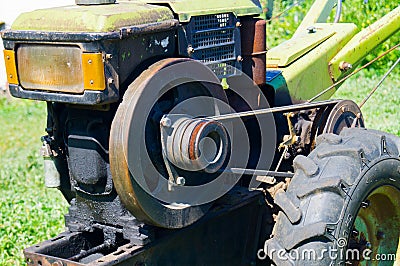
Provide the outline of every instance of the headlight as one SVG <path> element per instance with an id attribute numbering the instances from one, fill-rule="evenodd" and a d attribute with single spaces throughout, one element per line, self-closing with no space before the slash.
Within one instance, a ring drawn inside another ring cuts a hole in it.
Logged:
<path id="1" fill-rule="evenodd" d="M 18 48 L 16 52 L 17 56 L 17 67 L 19 83 L 24 89 L 29 90 L 58 91 L 57 92 L 80 94 L 85 90 L 105 90 L 104 64 L 101 53 L 83 53 L 79 47 L 75 46 L 62 46 L 22 44 Z"/>
<path id="2" fill-rule="evenodd" d="M 54 91 L 74 93 L 83 93 L 84 89 L 83 82 L 82 59 L 82 53 L 80 47 L 66 46 L 34 45 L 20 45 L 17 50 L 17 64 L 19 80 L 22 87 L 29 90 L 37 90 Z"/>

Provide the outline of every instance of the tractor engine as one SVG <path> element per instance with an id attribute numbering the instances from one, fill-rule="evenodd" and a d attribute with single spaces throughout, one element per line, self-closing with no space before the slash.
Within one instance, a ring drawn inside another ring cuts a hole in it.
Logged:
<path id="1" fill-rule="evenodd" d="M 248 198 L 244 202 L 259 212 L 266 212 L 265 208 L 257 207 L 261 192 L 248 195 L 247 188 L 251 178 L 242 169 L 257 166 L 261 152 L 261 133 L 274 123 L 272 115 L 266 115 L 266 125 L 260 126 L 255 118 L 240 119 L 238 130 L 235 122 L 215 121 L 208 118 L 226 113 L 264 108 L 269 106 L 265 72 L 266 64 L 265 21 L 256 17 L 263 11 L 259 3 L 245 0 L 231 3 L 213 3 L 213 9 L 198 3 L 192 8 L 193 1 L 174 2 L 152 1 L 147 2 L 96 0 L 77 0 L 75 6 L 39 10 L 23 14 L 16 20 L 11 29 L 2 33 L 5 49 L 4 53 L 10 92 L 14 97 L 46 101 L 48 114 L 46 132 L 40 152 L 44 156 L 45 182 L 48 187 L 58 188 L 70 204 L 69 212 L 65 216 L 67 232 L 54 242 L 62 252 L 54 251 L 47 243 L 25 253 L 29 263 L 39 263 L 36 255 L 55 257 L 83 263 L 98 261 L 127 245 L 134 249 L 172 234 L 175 229 L 189 226 L 206 215 L 212 217 L 222 211 L 216 211 L 213 203 L 224 195 L 238 193 Z M 238 154 L 230 149 L 244 137 L 249 139 Z M 267 145 L 271 151 L 275 150 L 275 131 L 271 131 Z M 274 155 L 263 155 L 262 168 L 267 169 Z M 234 208 L 234 202 L 222 198 L 228 208 Z M 207 226 L 198 230 L 201 235 Z M 237 170 L 226 173 L 227 168 Z"/>
<path id="2" fill-rule="evenodd" d="M 376 45 L 395 32 L 400 16 L 397 8 L 371 27 L 376 30 L 358 32 L 353 23 L 324 23 L 337 1 L 317 2 L 299 27 L 293 38 L 266 52 L 266 20 L 259 18 L 264 11 L 258 0 L 199 1 L 189 0 L 170 1 L 162 0 L 120 1 L 110 0 L 76 0 L 76 5 L 38 10 L 20 15 L 10 29 L 1 32 L 9 89 L 14 97 L 47 102 L 47 124 L 40 151 L 44 159 L 45 185 L 61 191 L 70 206 L 65 218 L 66 232 L 23 251 L 30 265 L 252 265 L 263 264 L 298 265 L 288 259 L 291 252 L 314 247 L 338 247 L 338 239 L 360 244 L 364 239 L 354 239 L 348 234 L 357 227 L 369 232 L 362 211 L 367 201 L 394 207 L 393 215 L 376 215 L 376 225 L 398 216 L 398 173 L 383 170 L 385 165 L 399 165 L 395 137 L 367 131 L 365 144 L 356 141 L 364 132 L 364 122 L 359 106 L 350 100 L 328 100 L 357 63 Z M 380 183 L 358 181 L 378 172 L 384 174 Z M 395 246 L 397 239 L 371 242 L 376 246 Z M 353 171 L 338 174 L 341 163 Z M 270 19 L 273 2 L 269 0 L 266 17 Z M 356 42 L 365 48 L 354 54 Z M 395 222 L 384 230 L 399 230 Z M 335 265 L 334 258 L 318 265 Z M 285 262 L 275 252 L 283 250 Z M 369 214 L 380 213 L 372 207 Z"/>

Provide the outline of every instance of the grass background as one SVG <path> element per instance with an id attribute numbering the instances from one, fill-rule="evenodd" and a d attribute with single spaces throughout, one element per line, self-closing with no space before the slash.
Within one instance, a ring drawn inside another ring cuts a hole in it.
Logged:
<path id="1" fill-rule="evenodd" d="M 40 138 L 44 133 L 46 114 L 45 103 L 26 100 L 15 99 L 0 95 L 0 127 L 1 131 L 0 144 L 0 265 L 18 265 L 23 264 L 23 248 L 27 247 L 56 235 L 64 230 L 63 214 L 67 212 L 67 203 L 56 189 L 48 189 L 44 187 L 42 158 L 39 156 Z M 362 109 L 367 127 L 386 131 L 400 136 L 399 122 L 400 100 L 400 73 L 398 66 L 396 71 L 390 75 L 374 95 Z M 375 65 L 367 71 L 361 72 L 346 82 L 333 98 L 351 99 L 359 103 L 373 86 L 377 83 L 383 71 L 398 57 L 398 54 Z M 268 29 L 269 43 L 278 43 L 284 39 L 289 38 L 292 31 L 296 26 L 294 16 L 298 20 L 301 14 L 290 14 L 269 25 Z M 398 38 L 385 43 L 386 47 L 392 42 L 398 42 Z M 277 7 L 282 7 L 282 1 L 275 1 Z M 309 6 L 310 0 L 304 3 Z M 276 9 L 276 13 L 283 9 Z"/>
<path id="2" fill-rule="evenodd" d="M 59 191 L 52 189 L 45 189 L 44 184 L 42 159 L 39 155 L 40 137 L 44 132 L 46 117 L 46 103 L 14 99 L 0 96 L 0 123 L 1 127 L 0 150 L 0 265 L 19 265 L 23 263 L 23 248 L 54 236 L 63 231 L 63 215 L 67 210 L 67 204 Z"/>

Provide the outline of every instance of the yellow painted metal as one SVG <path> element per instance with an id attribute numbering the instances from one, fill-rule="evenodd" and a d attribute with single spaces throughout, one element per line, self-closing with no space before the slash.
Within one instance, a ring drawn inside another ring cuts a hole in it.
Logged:
<path id="1" fill-rule="evenodd" d="M 102 5 L 78 5 L 35 10 L 31 12 L 23 13 L 14 21 L 11 27 L 12 30 L 44 31 L 53 32 L 107 32 L 118 31 L 122 27 L 132 26 L 157 22 L 174 19 L 174 15 L 168 7 L 162 6 L 149 5 L 136 1 L 118 1 L 118 4 Z"/>
<path id="2" fill-rule="evenodd" d="M 294 37 L 306 31 L 308 27 L 312 26 L 316 23 L 324 23 L 328 20 L 327 19 L 332 11 L 332 9 L 337 2 L 337 0 L 316 0 L 313 4 L 303 20 L 297 29 L 293 36 Z"/>
<path id="3" fill-rule="evenodd" d="M 312 33 L 305 32 L 302 34 L 292 38 L 291 39 L 268 51 L 267 56 L 267 67 L 283 67 L 288 65 L 314 48 L 335 34 L 335 32 L 323 30 L 316 30 L 316 32 Z"/>
<path id="4" fill-rule="evenodd" d="M 84 90 L 105 90 L 105 83 L 104 64 L 103 57 L 101 53 L 82 53 L 82 66 L 84 81 Z"/>
<path id="5" fill-rule="evenodd" d="M 321 36 L 330 36 L 330 37 L 304 54 L 288 65 L 284 67 L 278 67 L 277 69 L 281 71 L 287 87 L 288 92 L 292 99 L 293 103 L 303 102 L 311 98 L 317 94 L 322 90 L 332 85 L 333 81 L 330 77 L 327 63 L 338 53 L 357 32 L 357 27 L 352 23 L 318 23 L 314 25 L 317 32 L 320 31 L 326 32 Z M 330 98 L 335 91 L 334 90 L 321 96 L 318 100 L 325 100 Z M 279 46 L 268 51 L 268 53 L 275 53 L 273 49 L 278 49 Z M 267 58 L 267 65 L 270 64 Z M 291 45 L 289 41 L 286 45 Z M 275 68 L 270 70 L 277 70 Z"/>
<path id="6" fill-rule="evenodd" d="M 6 69 L 7 76 L 7 80 L 9 84 L 19 84 L 17 70 L 15 56 L 15 52 L 12 50 L 4 50 L 4 57 Z"/>
<path id="7" fill-rule="evenodd" d="M 395 33 L 400 30 L 400 6 L 399 6 L 374 23 L 357 34 L 351 39 L 329 63 L 330 70 L 332 79 L 335 80 L 342 76 L 342 72 L 339 68 L 339 66 L 346 62 L 354 66 L 358 63 L 376 47 Z"/>

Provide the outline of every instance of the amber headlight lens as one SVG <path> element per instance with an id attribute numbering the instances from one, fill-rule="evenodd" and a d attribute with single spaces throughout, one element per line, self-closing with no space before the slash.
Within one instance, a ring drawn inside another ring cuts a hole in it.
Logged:
<path id="1" fill-rule="evenodd" d="M 57 91 L 67 93 L 83 93 L 84 89 L 84 81 L 82 67 L 82 52 L 79 47 L 69 46 L 34 45 L 20 45 L 17 50 L 17 59 L 19 82 L 24 89 L 31 90 Z"/>

